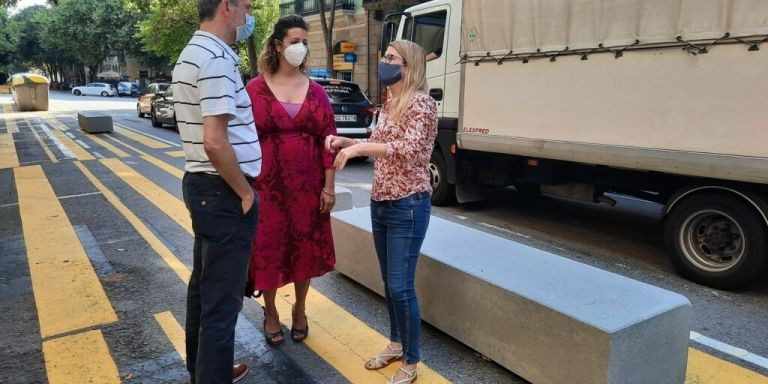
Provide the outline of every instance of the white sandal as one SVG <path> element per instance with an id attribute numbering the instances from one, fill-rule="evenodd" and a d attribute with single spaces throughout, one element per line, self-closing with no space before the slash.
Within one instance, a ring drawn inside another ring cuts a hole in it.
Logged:
<path id="1" fill-rule="evenodd" d="M 402 359 L 403 355 L 403 351 L 402 347 L 396 349 L 392 347 L 392 345 L 388 343 L 389 354 L 386 350 L 381 352 L 367 361 L 364 367 L 369 370 L 377 370 L 383 368 L 387 366 L 394 361 Z"/>
<path id="2" fill-rule="evenodd" d="M 415 368 L 410 372 L 401 367 L 397 370 L 405 372 L 406 377 L 398 381 L 394 381 L 395 374 L 388 382 L 388 384 L 409 384 L 415 382 L 417 378 L 417 368 Z"/>

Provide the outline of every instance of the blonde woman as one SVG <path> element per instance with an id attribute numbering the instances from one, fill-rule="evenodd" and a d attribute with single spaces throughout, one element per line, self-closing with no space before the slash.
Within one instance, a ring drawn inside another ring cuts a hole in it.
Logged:
<path id="1" fill-rule="evenodd" d="M 428 164 L 437 130 L 436 104 L 428 94 L 425 73 L 425 53 L 421 47 L 409 41 L 397 41 L 390 44 L 378 66 L 379 80 L 387 86 L 392 97 L 383 106 L 375 132 L 369 140 L 355 140 L 334 136 L 326 137 L 326 150 L 338 153 L 335 160 L 337 170 L 343 169 L 348 159 L 360 156 L 375 156 L 374 172 L 370 206 L 374 241 L 385 289 L 385 297 L 390 319 L 390 341 L 386 348 L 366 363 L 367 369 L 381 369 L 397 359 L 403 363 L 389 382 L 395 384 L 408 384 L 416 379 L 419 359 L 420 318 L 418 303 L 414 288 L 414 279 L 418 255 L 428 226 L 431 211 L 430 196 L 432 191 L 428 169 Z"/>

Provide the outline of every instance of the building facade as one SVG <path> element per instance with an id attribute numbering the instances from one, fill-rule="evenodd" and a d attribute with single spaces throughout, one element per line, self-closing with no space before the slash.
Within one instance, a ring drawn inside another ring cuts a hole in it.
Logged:
<path id="1" fill-rule="evenodd" d="M 324 37 L 320 19 L 320 9 L 318 0 L 281 0 L 280 7 L 281 15 L 296 14 L 303 16 L 309 25 L 309 41 L 310 67 L 314 76 L 331 76 L 332 70 L 336 78 L 356 82 L 373 103 L 381 102 L 383 89 L 378 81 L 376 70 L 378 64 L 382 24 L 385 15 L 424 1 L 412 0 L 336 0 L 335 19 L 333 28 L 334 68 L 327 68 L 327 57 Z M 330 22 L 330 10 L 326 10 L 326 19 Z M 331 0 L 326 0 L 326 6 L 330 7 Z"/>

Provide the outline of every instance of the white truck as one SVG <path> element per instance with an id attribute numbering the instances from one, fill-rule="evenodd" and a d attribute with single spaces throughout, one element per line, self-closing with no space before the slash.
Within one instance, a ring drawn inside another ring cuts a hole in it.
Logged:
<path id="1" fill-rule="evenodd" d="M 766 0 L 433 0 L 386 17 L 383 28 L 382 49 L 395 38 L 416 41 L 430 53 L 427 70 L 430 93 L 438 103 L 439 130 L 430 165 L 436 205 L 477 200 L 488 187 L 514 186 L 519 190 L 560 196 L 598 203 L 616 204 L 610 194 L 628 195 L 663 204 L 665 240 L 677 271 L 691 280 L 717 288 L 736 288 L 747 284 L 768 272 L 768 43 L 768 4 Z"/>

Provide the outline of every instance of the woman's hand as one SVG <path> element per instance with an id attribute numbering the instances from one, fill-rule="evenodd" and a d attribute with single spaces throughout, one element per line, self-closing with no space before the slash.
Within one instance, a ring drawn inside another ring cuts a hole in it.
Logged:
<path id="1" fill-rule="evenodd" d="M 320 210 L 322 214 L 329 213 L 333 208 L 335 204 L 335 191 L 333 194 L 329 192 L 327 188 L 323 188 L 321 191 L 320 200 Z"/>
<path id="2" fill-rule="evenodd" d="M 354 141 L 348 138 L 341 137 L 332 135 L 327 135 L 325 142 L 325 149 L 331 153 L 336 153 L 340 148 L 344 147 L 348 147 L 354 145 Z"/>
<path id="3" fill-rule="evenodd" d="M 343 170 L 348 160 L 359 156 L 358 149 L 358 145 L 354 145 L 343 149 L 339 151 L 335 158 L 334 165 L 337 170 Z"/>

